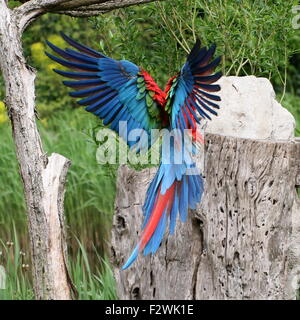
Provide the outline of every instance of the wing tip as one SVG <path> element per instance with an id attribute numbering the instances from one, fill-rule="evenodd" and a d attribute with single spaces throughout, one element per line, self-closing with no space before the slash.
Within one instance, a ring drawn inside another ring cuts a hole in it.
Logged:
<path id="1" fill-rule="evenodd" d="M 212 50 L 217 48 L 217 47 L 216 43 L 212 43 L 210 47 L 211 50 L 212 48 Z"/>
<path id="2" fill-rule="evenodd" d="M 67 42 L 68 41 L 66 40 L 71 38 L 64 33 L 65 32 L 60 31 L 59 33 L 62 38 Z"/>
<path id="3" fill-rule="evenodd" d="M 46 43 L 50 48 L 52 44 L 49 40 L 45 40 Z"/>
<path id="4" fill-rule="evenodd" d="M 195 46 L 197 43 L 200 47 L 201 46 L 201 42 L 200 37 L 196 37 L 196 39 Z"/>
<path id="5" fill-rule="evenodd" d="M 49 58 L 52 60 L 56 61 L 56 57 L 50 53 L 46 51 L 44 51 L 44 54 Z"/>
<path id="6" fill-rule="evenodd" d="M 220 64 L 222 57 L 221 55 L 219 56 L 214 59 L 214 64 L 215 62 L 216 67 Z"/>
<path id="7" fill-rule="evenodd" d="M 215 73 L 215 76 L 219 79 L 215 80 L 217 81 L 223 76 L 223 72 L 221 71 L 219 71 Z"/>
<path id="8" fill-rule="evenodd" d="M 125 270 L 131 266 L 132 264 L 137 258 L 139 251 L 139 245 L 137 245 L 130 256 L 126 262 L 122 267 L 122 270 Z"/>

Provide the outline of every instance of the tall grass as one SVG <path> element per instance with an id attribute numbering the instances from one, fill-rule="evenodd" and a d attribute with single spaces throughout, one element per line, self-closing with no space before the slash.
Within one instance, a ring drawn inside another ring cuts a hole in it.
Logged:
<path id="1" fill-rule="evenodd" d="M 58 152 L 71 159 L 72 163 L 68 174 L 65 201 L 65 210 L 67 226 L 70 268 L 74 283 L 78 290 L 80 299 L 109 299 L 114 297 L 114 288 L 113 277 L 107 262 L 102 259 L 106 254 L 110 232 L 115 192 L 115 167 L 99 166 L 96 160 L 96 145 L 91 137 L 93 133 L 93 128 L 99 126 L 99 120 L 80 109 L 69 110 L 60 110 L 51 116 L 40 121 L 39 126 L 45 150 L 49 155 L 53 152 Z M 29 245 L 23 192 L 9 122 L 0 124 L 0 227 L 0 244 L 1 248 L 0 265 L 4 265 L 8 276 L 7 290 L 0 290 L 0 299 L 32 299 L 33 295 L 30 274 Z M 27 256 L 22 256 L 25 251 Z"/>
<path id="2" fill-rule="evenodd" d="M 26 222 L 25 207 L 23 192 L 21 181 L 19 174 L 18 167 L 16 159 L 15 150 L 12 140 L 11 130 L 8 122 L 6 122 L 0 125 L 0 179 L 0 239 L 5 239 L 9 240 L 13 238 L 13 222 L 17 226 L 17 230 L 20 237 L 21 242 L 27 242 L 25 234 L 25 226 Z"/>
<path id="3" fill-rule="evenodd" d="M 79 249 L 75 257 L 69 260 L 69 269 L 73 282 L 78 294 L 77 298 L 81 300 L 93 300 L 102 299 L 107 300 L 112 299 L 116 299 L 115 286 L 113 275 L 111 270 L 106 260 L 100 257 L 96 250 L 94 251 L 98 261 L 96 270 L 94 272 L 91 267 L 91 262 L 85 249 L 78 239 Z M 34 295 L 31 278 L 31 268 L 28 253 L 22 250 L 15 227 L 13 225 L 13 236 L 12 241 L 5 243 L 0 239 L 0 266 L 5 268 L 6 276 L 5 287 L 0 289 L 0 300 L 29 300 L 34 299 Z"/>
<path id="4" fill-rule="evenodd" d="M 4 267 L 6 279 L 4 288 L 0 288 L 0 300 L 28 300 L 33 299 L 33 292 L 31 282 L 31 276 L 29 268 L 29 258 L 27 253 L 21 249 L 20 242 L 19 242 L 15 226 L 13 224 L 13 236 L 9 242 L 8 240 L 5 244 L 0 238 L 0 266 Z"/>
<path id="5" fill-rule="evenodd" d="M 102 257 L 105 252 L 106 244 L 109 237 L 115 193 L 115 167 L 99 166 L 96 160 L 96 145 L 91 138 L 92 131 L 100 122 L 95 118 L 80 109 L 72 110 L 68 109 L 67 111 L 58 111 L 49 118 L 45 118 L 39 123 L 39 127 L 45 149 L 49 155 L 53 152 L 61 153 L 72 161 L 68 176 L 65 200 L 65 211 L 70 238 L 71 255 L 79 248 L 74 236 L 78 237 L 88 252 L 93 252 L 93 245 Z M 27 249 L 27 240 L 25 207 L 23 197 L 23 191 L 18 171 L 18 167 L 11 135 L 11 130 L 7 122 L 0 126 L 0 182 L 0 239 L 10 240 L 13 236 L 13 224 L 14 224 L 22 246 Z"/>
<path id="6" fill-rule="evenodd" d="M 94 272 L 91 267 L 90 260 L 86 251 L 82 244 L 78 241 L 79 246 L 80 250 L 79 250 L 75 259 L 71 260 L 69 266 L 73 282 L 77 290 L 79 300 L 109 300 L 116 299 L 115 285 L 112 271 L 106 259 L 102 259 L 95 248 L 95 254 L 97 258 L 96 270 Z"/>

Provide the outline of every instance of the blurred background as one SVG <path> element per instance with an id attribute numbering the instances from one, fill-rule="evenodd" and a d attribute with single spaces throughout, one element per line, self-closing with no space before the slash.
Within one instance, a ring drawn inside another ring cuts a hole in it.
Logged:
<path id="1" fill-rule="evenodd" d="M 59 152 L 73 161 L 69 171 L 65 201 L 70 261 L 69 266 L 73 280 L 81 299 L 115 299 L 114 281 L 109 264 L 109 242 L 114 204 L 117 165 L 97 165 L 95 133 L 102 125 L 101 121 L 81 108 L 67 95 L 68 89 L 61 84 L 61 78 L 51 70 L 57 65 L 44 55 L 46 39 L 61 47 L 66 47 L 59 35 L 60 31 L 89 46 L 115 59 L 125 59 L 133 62 L 149 72 L 163 89 L 168 77 L 175 74 L 183 65 L 187 53 L 198 36 L 204 45 L 217 43 L 217 54 L 223 56 L 220 68 L 225 75 L 266 77 L 272 82 L 279 102 L 294 115 L 297 125 L 295 134 L 300 136 L 300 30 L 294 22 L 300 21 L 300 12 L 299 1 L 281 0 L 170 0 L 117 10 L 95 18 L 74 18 L 51 14 L 41 17 L 30 26 L 23 36 L 23 44 L 28 63 L 37 69 L 36 87 L 38 124 L 46 153 Z M 0 77 L 0 265 L 4 265 L 8 272 L 7 290 L 0 290 L 0 299 L 33 299 L 31 279 L 28 235 L 22 184 L 19 176 L 11 130 L 4 105 L 4 84 Z M 9 1 L 11 7 L 20 4 L 16 1 Z"/>

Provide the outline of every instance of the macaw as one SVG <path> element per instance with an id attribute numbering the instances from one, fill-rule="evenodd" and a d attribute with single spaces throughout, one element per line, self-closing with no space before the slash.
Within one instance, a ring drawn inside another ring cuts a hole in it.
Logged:
<path id="1" fill-rule="evenodd" d="M 161 161 L 157 172 L 147 191 L 143 208 L 144 220 L 142 232 L 137 244 L 129 258 L 124 264 L 122 269 L 128 268 L 142 251 L 145 255 L 157 252 L 169 224 L 169 233 L 173 235 L 178 215 L 182 221 L 186 221 L 189 209 L 196 209 L 196 205 L 200 202 L 203 191 L 203 177 L 197 170 L 192 156 L 197 150 L 198 143 L 203 139 L 197 132 L 197 124 L 202 119 L 211 119 L 211 115 L 217 115 L 216 109 L 220 109 L 217 102 L 221 100 L 219 96 L 213 93 L 220 91 L 220 86 L 214 83 L 222 76 L 221 72 L 213 73 L 220 62 L 220 57 L 213 59 L 216 47 L 214 44 L 210 48 L 202 47 L 199 38 L 188 55 L 185 63 L 180 71 L 168 80 L 165 90 L 161 90 L 153 79 L 145 70 L 126 60 L 114 60 L 97 51 L 79 43 L 62 33 L 62 38 L 75 49 L 68 48 L 64 50 L 47 41 L 48 46 L 60 57 L 46 52 L 47 56 L 56 62 L 74 71 L 52 69 L 63 77 L 74 79 L 62 82 L 73 89 L 70 96 L 80 99 L 77 104 L 86 106 L 85 110 L 92 113 L 103 120 L 103 124 L 107 125 L 125 139 L 130 147 L 135 147 L 137 152 L 150 147 L 152 142 L 149 138 L 141 137 L 134 142 L 127 139 L 130 130 L 137 129 L 142 129 L 151 137 L 151 129 L 160 129 L 164 128 L 168 131 L 176 129 L 179 133 L 189 129 L 191 133 L 192 147 L 182 161 L 176 161 L 176 157 L 184 152 L 179 146 L 183 139 L 181 135 L 177 133 L 169 144 L 169 151 L 164 152 L 166 147 L 163 139 L 161 147 Z M 119 132 L 119 121 L 127 121 L 127 127 Z"/>

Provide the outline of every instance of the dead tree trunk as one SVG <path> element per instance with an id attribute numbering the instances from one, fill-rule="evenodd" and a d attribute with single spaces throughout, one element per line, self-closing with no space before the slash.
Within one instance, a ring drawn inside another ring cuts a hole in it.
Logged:
<path id="1" fill-rule="evenodd" d="M 296 299 L 300 270 L 300 202 L 295 189 L 300 169 L 300 143 L 244 139 L 206 134 L 204 174 L 205 178 L 205 192 L 198 210 L 190 213 L 190 218 L 186 224 L 178 223 L 175 236 L 165 239 L 155 256 L 140 257 L 130 269 L 122 272 L 120 268 L 136 243 L 142 222 L 141 208 L 147 187 L 157 168 L 137 172 L 125 166 L 119 168 L 117 200 L 112 235 L 112 257 L 117 285 L 118 296 L 122 299 Z"/>
<path id="2" fill-rule="evenodd" d="M 0 0 L 0 63 L 6 87 L 6 104 L 12 124 L 13 136 L 16 146 L 16 152 L 24 185 L 25 195 L 28 213 L 29 233 L 31 245 L 32 264 L 35 295 L 37 299 L 70 299 L 70 288 L 67 278 L 65 259 L 65 243 L 63 237 L 64 226 L 63 205 L 64 184 L 68 168 L 70 163 L 68 159 L 55 154 L 48 158 L 43 151 L 35 119 L 35 88 L 34 83 L 35 71 L 26 64 L 21 45 L 21 37 L 22 33 L 15 15 L 7 7 L 4 0 Z"/>

